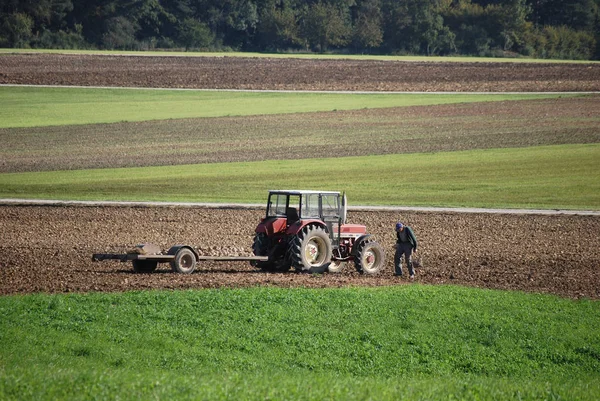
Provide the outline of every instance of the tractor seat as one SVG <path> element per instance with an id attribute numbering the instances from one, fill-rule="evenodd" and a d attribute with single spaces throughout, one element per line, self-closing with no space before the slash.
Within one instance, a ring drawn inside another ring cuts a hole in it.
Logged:
<path id="1" fill-rule="evenodd" d="M 299 217 L 297 209 L 292 207 L 288 207 L 286 210 L 286 214 L 287 220 L 288 225 L 289 225 L 299 220 Z"/>

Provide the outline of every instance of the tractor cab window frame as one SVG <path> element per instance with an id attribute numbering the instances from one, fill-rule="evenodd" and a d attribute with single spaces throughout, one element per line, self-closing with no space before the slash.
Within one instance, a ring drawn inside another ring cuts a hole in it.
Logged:
<path id="1" fill-rule="evenodd" d="M 302 206 L 303 204 L 302 213 L 302 218 L 320 218 L 320 194 L 316 193 L 307 193 L 302 195 Z"/>
<path id="2" fill-rule="evenodd" d="M 277 216 L 281 217 L 286 215 L 286 209 L 288 206 L 288 194 L 270 194 L 269 199 L 267 213 L 267 217 L 272 217 Z"/>
<path id="3" fill-rule="evenodd" d="M 324 218 L 328 217 L 333 218 L 331 217 L 339 218 L 339 195 L 335 194 L 323 194 L 321 198 L 322 202 L 322 214 Z"/>

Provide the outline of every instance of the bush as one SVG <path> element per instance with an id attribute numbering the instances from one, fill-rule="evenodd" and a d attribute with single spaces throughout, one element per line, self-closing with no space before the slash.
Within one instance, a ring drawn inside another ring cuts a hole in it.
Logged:
<path id="1" fill-rule="evenodd" d="M 87 43 L 82 34 L 82 26 L 77 24 L 74 31 L 67 30 L 67 31 L 60 30 L 57 32 L 52 32 L 48 30 L 44 30 L 40 36 L 33 42 L 33 47 L 48 49 L 86 49 L 91 47 L 89 43 Z"/>
<path id="2" fill-rule="evenodd" d="M 558 59 L 590 59 L 594 54 L 596 46 L 596 41 L 592 34 L 584 31 L 577 31 L 565 26 L 553 27 L 555 26 L 545 26 L 537 35 L 534 46 L 536 47 L 536 55 L 541 58 Z"/>

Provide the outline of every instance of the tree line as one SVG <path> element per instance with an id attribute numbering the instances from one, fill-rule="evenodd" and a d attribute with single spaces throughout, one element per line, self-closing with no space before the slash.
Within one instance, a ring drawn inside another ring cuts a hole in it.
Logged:
<path id="1" fill-rule="evenodd" d="M 279 52 L 327 52 L 389 54 L 503 56 L 525 56 L 541 58 L 582 59 L 600 59 L 600 0 L 170 0 L 0 0 L 0 47 L 21 48 L 106 49 L 131 50 L 168 49 Z"/>

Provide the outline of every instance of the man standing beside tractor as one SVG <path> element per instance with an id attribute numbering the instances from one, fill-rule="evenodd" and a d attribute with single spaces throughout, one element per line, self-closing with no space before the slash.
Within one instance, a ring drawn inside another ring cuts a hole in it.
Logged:
<path id="1" fill-rule="evenodd" d="M 394 260 L 395 272 L 395 276 L 403 276 L 402 265 L 402 256 L 404 255 L 408 270 L 410 279 L 414 279 L 414 272 L 412 258 L 412 253 L 417 253 L 418 242 L 411 227 L 407 226 L 400 222 L 396 223 L 396 232 L 397 238 L 395 255 Z"/>

